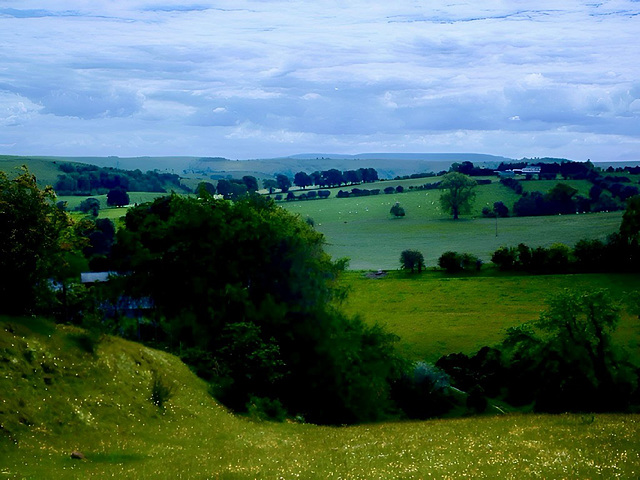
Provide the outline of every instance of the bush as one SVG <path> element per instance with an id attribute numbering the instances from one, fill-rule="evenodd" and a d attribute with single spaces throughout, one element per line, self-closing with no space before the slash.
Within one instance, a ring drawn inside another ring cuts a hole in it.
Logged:
<path id="1" fill-rule="evenodd" d="M 454 273 L 462 271 L 463 269 L 461 256 L 457 253 L 452 251 L 447 251 L 442 254 L 439 259 L 438 262 L 439 267 L 445 270 L 449 273 Z"/>
<path id="2" fill-rule="evenodd" d="M 492 255 L 491 260 L 500 270 L 510 270 L 515 268 L 517 264 L 517 251 L 513 248 L 503 246 L 498 248 Z"/>
<path id="3" fill-rule="evenodd" d="M 393 397 L 396 403 L 408 418 L 424 419 L 444 414 L 450 410 L 454 404 L 450 391 L 450 380 L 447 374 L 435 366 L 422 362 L 418 362 L 397 381 L 393 389 Z"/>
<path id="4" fill-rule="evenodd" d="M 404 217 L 406 214 L 404 208 L 400 206 L 401 205 L 397 202 L 391 207 L 390 212 L 390 214 L 394 215 L 396 218 L 400 217 Z"/>
<path id="5" fill-rule="evenodd" d="M 166 402 L 168 402 L 173 395 L 173 386 L 167 383 L 165 379 L 162 377 L 154 370 L 152 374 L 151 390 L 151 394 L 150 398 L 151 402 L 159 408 L 164 409 Z"/>
<path id="6" fill-rule="evenodd" d="M 400 260 L 401 268 L 406 269 L 410 269 L 412 274 L 416 268 L 420 274 L 422 270 L 425 267 L 424 258 L 421 252 L 414 250 L 406 250 L 401 253 Z"/>

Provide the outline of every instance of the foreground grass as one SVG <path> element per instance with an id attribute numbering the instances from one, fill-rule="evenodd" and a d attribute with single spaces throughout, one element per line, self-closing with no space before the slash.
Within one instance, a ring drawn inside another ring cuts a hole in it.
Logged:
<path id="1" fill-rule="evenodd" d="M 401 422 L 349 427 L 324 427 L 289 423 L 281 424 L 259 423 L 231 415 L 207 394 L 207 387 L 173 356 L 112 337 L 97 337 L 94 344 L 76 341 L 83 332 L 35 319 L 4 319 L 0 319 L 0 390 L 3 396 L 0 405 L 0 478 L 57 479 L 116 478 L 181 478 L 242 479 L 246 478 L 365 479 L 482 478 L 637 478 L 640 474 L 640 415 L 512 415 L 417 422 Z M 162 410 L 150 402 L 150 380 L 154 371 L 173 387 L 174 394 Z M 70 452 L 79 449 L 87 459 L 71 460 Z"/>
<path id="2" fill-rule="evenodd" d="M 505 275 L 489 271 L 479 274 L 451 276 L 431 271 L 417 276 L 400 272 L 392 272 L 384 278 L 369 279 L 363 272 L 347 272 L 342 280 L 351 292 L 344 306 L 348 313 L 361 315 L 369 323 L 381 323 L 400 337 L 405 351 L 412 358 L 435 362 L 442 355 L 456 352 L 473 353 L 483 346 L 496 344 L 502 340 L 507 328 L 538 318 L 549 296 L 566 287 L 588 291 L 600 288 L 609 288 L 616 299 L 624 302 L 627 292 L 640 290 L 640 276 L 632 274 L 586 274 L 564 275 Z M 615 337 L 617 341 L 627 346 L 640 359 L 640 326 L 637 318 L 625 312 Z"/>

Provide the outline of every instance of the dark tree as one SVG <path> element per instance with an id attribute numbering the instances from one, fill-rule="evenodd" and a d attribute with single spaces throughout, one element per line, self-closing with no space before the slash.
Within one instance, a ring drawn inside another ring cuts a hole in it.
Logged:
<path id="1" fill-rule="evenodd" d="M 22 173 L 11 180 L 4 172 L 0 172 L 0 276 L 0 311 L 11 313 L 21 313 L 35 310 L 39 304 L 50 310 L 52 304 L 49 279 L 64 281 L 76 273 L 74 269 L 82 259 L 79 249 L 81 242 L 74 229 L 74 225 L 66 213 L 55 207 L 55 195 L 51 186 L 41 190 L 37 185 L 35 176 L 29 173 L 27 168 L 23 166 Z"/>
<path id="2" fill-rule="evenodd" d="M 544 199 L 546 204 L 545 209 L 547 214 L 559 214 L 557 213 L 567 214 L 576 213 L 576 205 L 573 199 L 573 197 L 577 194 L 578 190 L 568 185 L 562 183 L 558 183 L 545 195 Z"/>
<path id="3" fill-rule="evenodd" d="M 125 190 L 121 187 L 117 187 L 110 190 L 107 194 L 107 205 L 112 206 L 121 207 L 129 204 L 129 196 Z"/>
<path id="4" fill-rule="evenodd" d="M 451 251 L 447 251 L 442 254 L 439 259 L 438 262 L 439 267 L 445 270 L 449 273 L 454 273 L 462 271 L 463 269 L 462 257 L 457 252 Z"/>
<path id="5" fill-rule="evenodd" d="M 196 188 L 196 192 L 200 198 L 217 194 L 216 193 L 216 186 L 209 182 L 200 182 Z"/>
<path id="6" fill-rule="evenodd" d="M 390 212 L 390 214 L 394 215 L 396 218 L 400 217 L 404 217 L 406 214 L 404 208 L 400 206 L 401 205 L 397 202 L 391 207 Z"/>
<path id="7" fill-rule="evenodd" d="M 499 201 L 494 203 L 493 207 L 493 211 L 497 216 L 502 217 L 507 217 L 509 212 L 508 208 L 503 202 Z"/>
<path id="8" fill-rule="evenodd" d="M 509 329 L 503 348 L 507 354 L 504 360 L 528 380 L 524 388 L 529 391 L 530 399 L 534 400 L 536 410 L 550 412 L 579 411 L 599 411 L 625 409 L 630 399 L 630 395 L 637 386 L 637 373 L 624 359 L 621 348 L 614 343 L 612 336 L 619 321 L 619 307 L 611 298 L 607 291 L 577 292 L 566 290 L 551 298 L 548 308 L 537 321 Z"/>
<path id="9" fill-rule="evenodd" d="M 282 174 L 278 174 L 276 177 L 276 181 L 279 189 L 283 192 L 287 192 L 291 186 L 291 182 L 288 176 Z"/>
<path id="10" fill-rule="evenodd" d="M 352 184 L 357 184 L 361 182 L 362 181 L 362 177 L 360 171 L 354 170 L 348 170 L 343 173 L 343 175 L 345 182 L 354 185 Z"/>
<path id="11" fill-rule="evenodd" d="M 293 183 L 297 186 L 303 189 L 304 189 L 308 186 L 314 185 L 313 184 L 313 182 L 310 176 L 305 172 L 302 172 L 302 171 L 295 174 Z"/>
<path id="12" fill-rule="evenodd" d="M 378 174 L 378 172 L 373 168 L 359 168 L 358 171 L 364 183 L 369 183 L 377 181 L 379 179 Z"/>
<path id="13" fill-rule="evenodd" d="M 217 183 L 217 190 L 218 194 L 223 195 L 225 198 L 230 196 L 233 192 L 233 187 L 230 181 L 226 179 L 220 179 Z"/>
<path id="14" fill-rule="evenodd" d="M 247 175 L 242 177 L 242 181 L 243 181 L 246 187 L 249 192 L 254 192 L 258 190 L 259 188 L 258 182 L 256 178 L 257 177 Z"/>
<path id="15" fill-rule="evenodd" d="M 185 198 L 174 195 L 129 210 L 125 218 L 125 227 L 118 230 L 118 247 L 121 269 L 131 272 L 128 282 L 131 294 L 148 296 L 153 299 L 162 318 L 168 347 L 192 352 L 191 359 L 209 359 L 210 368 L 205 368 L 215 386 L 217 397 L 234 409 L 243 410 L 252 397 L 278 399 L 289 412 L 303 415 L 308 421 L 340 424 L 379 418 L 390 405 L 390 384 L 399 366 L 391 342 L 393 338 L 378 327 L 369 327 L 357 319 L 346 317 L 335 308 L 344 293 L 336 280 L 345 263 L 332 261 L 323 249 L 324 238 L 303 220 L 262 197 L 245 197 L 233 202 L 222 200 Z"/>
<path id="16" fill-rule="evenodd" d="M 87 198 L 81 202 L 77 209 L 85 213 L 90 213 L 92 216 L 97 217 L 100 209 L 100 201 L 95 198 Z"/>
<path id="17" fill-rule="evenodd" d="M 412 274 L 416 268 L 419 274 L 425 267 L 424 258 L 421 252 L 414 250 L 406 250 L 401 253 L 400 259 L 401 269 L 410 270 Z"/>
<path id="18" fill-rule="evenodd" d="M 329 186 L 341 186 L 344 182 L 344 178 L 342 172 L 336 169 L 330 169 L 322 172 L 322 184 Z"/>
<path id="19" fill-rule="evenodd" d="M 268 190 L 269 194 L 273 194 L 274 191 L 277 187 L 278 186 L 276 181 L 272 179 L 266 179 L 264 180 L 263 181 L 263 187 Z"/>
<path id="20" fill-rule="evenodd" d="M 637 246 L 640 234 L 640 196 L 635 196 L 627 199 L 627 207 L 623 215 L 620 230 L 620 234 L 629 244 Z"/>

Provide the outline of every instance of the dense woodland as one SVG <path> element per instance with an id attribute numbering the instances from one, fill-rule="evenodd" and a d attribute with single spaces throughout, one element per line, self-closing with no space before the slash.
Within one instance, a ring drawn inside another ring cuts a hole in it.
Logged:
<path id="1" fill-rule="evenodd" d="M 267 418 L 280 419 L 290 417 L 323 424 L 345 424 L 393 418 L 428 418 L 462 407 L 465 412 L 483 412 L 493 401 L 518 406 L 531 403 L 536 411 L 636 411 L 640 405 L 639 369 L 612 339 L 622 308 L 603 291 L 584 293 L 567 291 L 556 295 L 540 319 L 510 330 L 501 344 L 483 348 L 475 356 L 447 355 L 434 365 L 406 360 L 395 345 L 398 338 L 381 327 L 344 314 L 340 306 L 347 293 L 337 281 L 346 262 L 332 259 L 323 251 L 324 239 L 311 225 L 264 196 L 246 194 L 233 201 L 214 197 L 205 187 L 199 188 L 199 198 L 173 194 L 129 209 L 118 231 L 110 220 L 85 218 L 75 221 L 56 205 L 53 189 L 39 189 L 34 178 L 27 170 L 14 179 L 0 173 L 0 235 L 9 240 L 0 244 L 2 314 L 44 313 L 66 322 L 143 341 L 176 353 L 212 386 L 210 393 L 237 412 L 259 409 Z M 640 195 L 625 199 L 626 210 L 619 231 L 606 242 L 583 241 L 570 252 L 560 248 L 532 249 L 525 245 L 506 247 L 495 253 L 493 262 L 500 268 L 568 272 L 574 269 L 639 271 Z M 441 266 L 446 271 L 480 269 L 477 259 L 450 251 Z M 87 287 L 76 282 L 80 272 L 90 270 L 113 272 L 111 281 Z M 123 312 L 126 304 L 145 308 L 144 322 L 132 322 Z M 464 189 L 474 187 L 461 172 L 450 172 L 442 181 L 464 180 Z M 414 251 L 412 271 L 422 272 L 423 263 Z M 638 301 L 634 300 L 625 308 L 640 309 Z M 443 192 L 444 203 L 452 202 Z"/>

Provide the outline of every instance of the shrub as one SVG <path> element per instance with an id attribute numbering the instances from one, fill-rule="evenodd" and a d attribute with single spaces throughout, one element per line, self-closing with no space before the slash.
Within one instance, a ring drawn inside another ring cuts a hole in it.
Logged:
<path id="1" fill-rule="evenodd" d="M 509 270 L 514 269 L 517 263 L 517 253 L 516 249 L 502 246 L 492 254 L 491 261 L 501 270 Z"/>
<path id="2" fill-rule="evenodd" d="M 417 362 L 412 369 L 404 373 L 394 386 L 393 397 L 399 407 L 409 418 L 422 419 L 444 414 L 452 408 L 454 403 L 450 391 L 450 380 L 447 374 L 435 366 L 422 362 Z"/>
<path id="3" fill-rule="evenodd" d="M 425 266 L 424 259 L 422 253 L 416 250 L 406 250 L 401 253 L 400 260 L 401 268 L 406 269 L 410 269 L 412 274 L 417 267 L 418 273 L 420 273 Z"/>
<path id="4" fill-rule="evenodd" d="M 167 383 L 165 379 L 162 377 L 154 370 L 152 374 L 151 391 L 151 402 L 159 408 L 164 409 L 165 404 L 173 395 L 173 386 Z"/>
<path id="5" fill-rule="evenodd" d="M 439 259 L 438 262 L 439 267 L 445 270 L 449 273 L 455 273 L 463 270 L 462 263 L 462 259 L 460 255 L 456 252 L 451 251 L 447 251 L 442 254 Z"/>
<path id="6" fill-rule="evenodd" d="M 391 207 L 390 212 L 390 214 L 394 215 L 397 219 L 399 217 L 403 217 L 407 214 L 406 213 L 403 207 L 402 208 L 398 202 L 397 202 Z"/>

